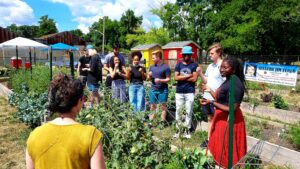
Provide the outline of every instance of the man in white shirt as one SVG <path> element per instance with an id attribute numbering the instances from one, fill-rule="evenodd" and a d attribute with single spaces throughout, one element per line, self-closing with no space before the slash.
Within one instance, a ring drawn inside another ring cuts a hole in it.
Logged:
<path id="1" fill-rule="evenodd" d="M 210 58 L 213 62 L 208 66 L 206 71 L 204 75 L 200 66 L 197 69 L 198 74 L 202 80 L 202 84 L 203 88 L 208 87 L 214 92 L 217 90 L 224 81 L 224 80 L 220 73 L 220 66 L 222 62 L 222 58 L 223 50 L 220 44 L 216 42 L 216 44 L 211 45 L 208 50 Z M 208 120 L 208 138 L 209 140 L 211 125 L 214 113 L 214 106 L 211 104 L 207 104 L 209 105 L 202 106 L 203 114 L 204 112 L 207 116 Z M 204 92 L 203 97 L 203 99 L 212 100 L 214 100 L 213 96 L 208 92 Z M 205 142 L 201 144 L 201 147 L 207 147 L 208 140 L 206 140 Z"/>

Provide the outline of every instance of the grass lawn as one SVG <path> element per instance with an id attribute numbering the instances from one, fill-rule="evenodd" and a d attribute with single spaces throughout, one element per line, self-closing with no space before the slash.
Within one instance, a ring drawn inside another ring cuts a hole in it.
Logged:
<path id="1" fill-rule="evenodd" d="M 0 169 L 24 169 L 25 167 L 25 147 L 26 141 L 25 141 L 29 132 L 24 124 L 20 122 L 11 115 L 16 111 L 13 107 L 9 106 L 7 102 L 4 98 L 0 98 Z"/>

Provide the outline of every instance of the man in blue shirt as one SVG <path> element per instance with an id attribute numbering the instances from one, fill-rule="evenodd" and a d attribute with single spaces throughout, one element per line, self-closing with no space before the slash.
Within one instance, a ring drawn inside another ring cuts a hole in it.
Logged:
<path id="1" fill-rule="evenodd" d="M 195 82 L 197 81 L 198 75 L 196 71 L 198 65 L 191 60 L 191 57 L 193 53 L 192 51 L 192 47 L 188 46 L 184 46 L 182 49 L 182 62 L 178 63 L 175 67 L 175 72 L 174 79 L 177 81 L 175 98 L 176 102 L 176 115 L 177 127 L 180 127 L 182 123 L 181 118 L 183 107 L 185 107 L 184 112 L 185 110 L 185 116 L 184 125 L 186 129 L 184 136 L 186 138 L 191 138 L 191 136 L 190 132 L 192 121 L 193 107 L 195 92 Z M 178 138 L 179 137 L 179 133 L 177 132 L 174 136 L 174 138 Z"/>
<path id="2" fill-rule="evenodd" d="M 152 59 L 154 63 L 149 69 L 148 78 L 151 79 L 152 83 L 151 88 L 149 94 L 151 107 L 150 108 L 151 112 L 152 111 L 156 110 L 156 106 L 157 104 L 161 104 L 162 113 L 161 118 L 162 121 L 166 124 L 167 111 L 167 107 L 168 91 L 168 84 L 167 84 L 170 80 L 171 71 L 168 65 L 164 64 L 162 60 L 162 52 L 160 51 L 154 51 L 152 54 Z M 152 115 L 149 115 L 149 119 L 151 120 L 155 118 L 154 114 L 150 114 Z"/>

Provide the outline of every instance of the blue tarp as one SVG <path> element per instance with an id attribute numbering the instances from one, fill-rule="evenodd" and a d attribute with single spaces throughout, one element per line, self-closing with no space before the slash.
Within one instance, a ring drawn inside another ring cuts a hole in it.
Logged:
<path id="1" fill-rule="evenodd" d="M 80 49 L 77 47 L 72 46 L 62 43 L 55 43 L 57 44 L 49 45 L 49 47 L 52 47 L 52 50 L 72 50 L 75 51 Z"/>

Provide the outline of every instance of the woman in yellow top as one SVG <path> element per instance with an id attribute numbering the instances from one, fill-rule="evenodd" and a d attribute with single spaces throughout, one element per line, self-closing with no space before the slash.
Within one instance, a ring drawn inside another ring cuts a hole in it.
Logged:
<path id="1" fill-rule="evenodd" d="M 53 112 L 57 112 L 61 115 L 53 120 L 35 129 L 30 135 L 27 141 L 26 160 L 26 165 L 27 169 L 101 169 L 105 169 L 105 164 L 101 141 L 102 133 L 93 126 L 83 125 L 75 121 L 76 116 L 80 111 L 83 105 L 84 99 L 82 83 L 78 80 L 74 80 L 70 77 L 64 74 L 57 74 L 54 78 L 50 85 L 48 90 L 49 110 Z"/>

